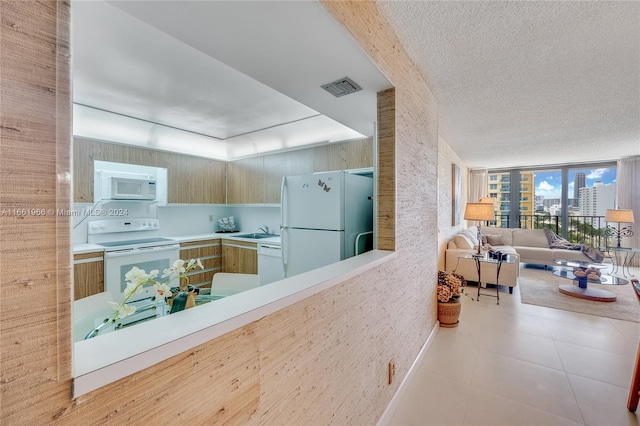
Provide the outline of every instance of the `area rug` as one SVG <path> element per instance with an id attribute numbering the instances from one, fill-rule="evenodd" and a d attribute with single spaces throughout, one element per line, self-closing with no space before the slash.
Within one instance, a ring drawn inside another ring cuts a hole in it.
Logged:
<path id="1" fill-rule="evenodd" d="M 586 300 L 565 295 L 559 292 L 558 285 L 571 283 L 571 280 L 553 275 L 552 270 L 536 269 L 524 267 L 520 271 L 520 275 L 518 279 L 518 286 L 520 291 L 522 303 L 542 306 L 569 311 L 636 322 L 640 322 L 640 305 L 631 284 L 621 285 L 601 285 L 588 283 L 588 285 L 607 290 L 616 294 L 616 302 L 601 302 Z"/>

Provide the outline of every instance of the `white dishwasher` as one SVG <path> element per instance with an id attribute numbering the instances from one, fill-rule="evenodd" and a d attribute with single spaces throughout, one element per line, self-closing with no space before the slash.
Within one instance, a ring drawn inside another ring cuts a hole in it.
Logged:
<path id="1" fill-rule="evenodd" d="M 282 253 L 281 246 L 272 244 L 262 243 L 258 243 L 258 274 L 260 278 L 261 285 L 268 284 L 279 280 L 284 279 L 284 271 L 282 261 Z"/>

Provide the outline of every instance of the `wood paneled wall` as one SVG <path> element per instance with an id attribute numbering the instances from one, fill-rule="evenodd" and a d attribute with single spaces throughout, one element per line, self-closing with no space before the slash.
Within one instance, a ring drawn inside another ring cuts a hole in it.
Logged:
<path id="1" fill-rule="evenodd" d="M 0 423 L 5 424 L 279 424 L 375 424 L 399 385 L 435 323 L 436 231 L 436 105 L 428 87 L 377 10 L 374 2 L 326 2 L 322 4 L 345 26 L 395 86 L 395 103 L 380 126 L 394 129 L 387 142 L 395 157 L 380 182 L 386 194 L 395 194 L 395 201 L 383 197 L 389 211 L 394 204 L 395 218 L 385 236 L 397 251 L 397 259 L 244 327 L 75 400 L 71 400 L 70 358 L 70 260 L 68 228 L 48 217 L 0 218 L 0 252 L 1 308 Z M 2 19 L 1 37 L 2 115 L 0 166 L 2 207 L 19 206 L 27 200 L 39 202 L 46 208 L 69 203 L 70 194 L 61 189 L 71 140 L 57 135 L 69 132 L 69 122 L 58 104 L 69 105 L 69 89 L 59 85 L 68 78 L 68 2 L 44 0 L 38 2 L 4 1 L 0 4 Z M 392 359 L 396 364 L 396 382 L 387 385 L 387 364 Z M 56 119 L 62 119 L 68 126 L 56 129 Z"/>
<path id="2" fill-rule="evenodd" d="M 97 160 L 166 168 L 168 176 L 168 203 L 192 203 L 225 204 L 225 184 L 226 162 L 148 149 L 144 148 L 80 138 L 74 138 L 73 150 L 74 168 L 74 191 L 73 202 L 90 203 L 95 202 L 93 197 L 94 179 L 94 161 Z"/>
<path id="3" fill-rule="evenodd" d="M 168 172 L 168 203 L 215 204 L 244 204 L 279 203 L 282 177 L 324 171 L 373 167 L 373 159 L 372 138 L 320 146 L 280 153 L 258 156 L 230 162 L 226 162 L 101 141 L 78 138 L 74 138 L 73 150 L 74 168 L 73 172 L 74 202 L 88 203 L 95 202 L 93 195 L 94 181 L 94 161 L 98 160 L 167 168 Z"/>
<path id="4" fill-rule="evenodd" d="M 395 89 L 390 89 L 378 94 L 377 114 L 378 118 L 378 153 L 377 175 L 378 183 L 378 206 L 377 217 L 378 221 L 377 240 L 377 248 L 383 250 L 395 250 L 395 237 L 396 201 L 395 197 L 396 187 L 395 164 L 396 157 L 395 152 Z"/>
<path id="5" fill-rule="evenodd" d="M 56 209 L 70 209 L 70 156 L 69 3 L 61 1 L 26 2 L 19 1 L 0 1 L 0 166 L 0 319 L 0 424 L 44 424 L 52 421 L 68 403 L 71 393 L 71 258 L 69 218 L 56 215 Z"/>

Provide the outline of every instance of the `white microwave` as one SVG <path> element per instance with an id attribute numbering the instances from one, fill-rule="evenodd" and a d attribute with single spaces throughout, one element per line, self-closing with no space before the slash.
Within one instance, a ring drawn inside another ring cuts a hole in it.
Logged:
<path id="1" fill-rule="evenodd" d="M 102 178 L 102 200 L 156 200 L 156 180 L 151 178 L 125 177 L 118 177 L 111 176 Z"/>

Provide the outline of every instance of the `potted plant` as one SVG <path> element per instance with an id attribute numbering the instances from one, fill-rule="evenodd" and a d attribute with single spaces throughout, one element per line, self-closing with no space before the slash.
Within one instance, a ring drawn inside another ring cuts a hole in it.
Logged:
<path id="1" fill-rule="evenodd" d="M 461 309 L 460 296 L 466 283 L 465 279 L 462 275 L 451 273 L 444 271 L 438 271 L 437 295 L 438 303 L 438 319 L 440 326 L 449 328 L 458 326 Z"/>

